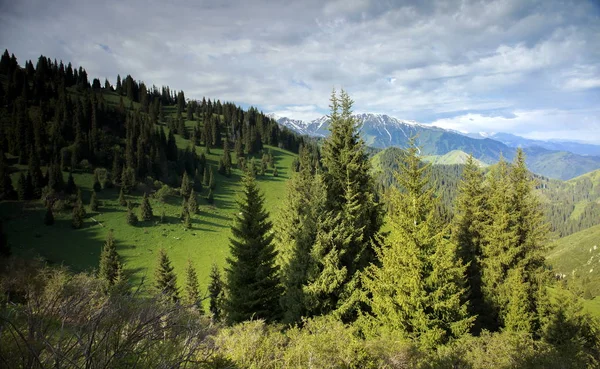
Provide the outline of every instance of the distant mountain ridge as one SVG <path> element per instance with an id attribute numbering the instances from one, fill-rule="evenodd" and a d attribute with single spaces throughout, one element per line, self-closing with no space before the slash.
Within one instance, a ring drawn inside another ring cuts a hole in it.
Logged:
<path id="1" fill-rule="evenodd" d="M 520 147 L 524 148 L 531 147 L 540 147 L 548 150 L 561 151 L 567 151 L 575 154 L 582 155 L 600 156 L 600 145 L 589 144 L 585 143 L 559 140 L 540 140 L 530 139 L 508 133 L 471 133 L 466 135 L 473 138 L 480 139 L 489 138 L 501 142 L 510 147 Z"/>
<path id="2" fill-rule="evenodd" d="M 434 156 L 445 155 L 454 150 L 458 150 L 471 154 L 479 160 L 487 164 L 493 164 L 503 157 L 508 160 L 512 160 L 514 156 L 516 147 L 523 147 L 527 157 L 527 164 L 532 171 L 538 174 L 552 178 L 567 180 L 600 168 L 600 156 L 584 155 L 563 150 L 554 150 L 538 145 L 518 143 L 513 140 L 508 144 L 494 138 L 480 136 L 476 138 L 453 130 L 449 130 L 408 120 L 402 120 L 384 114 L 363 113 L 355 114 L 362 137 L 368 146 L 383 149 L 389 147 L 406 147 L 410 137 L 417 136 L 417 143 L 421 148 L 423 156 Z M 329 133 L 329 125 L 330 121 L 327 115 L 309 122 L 291 119 L 283 117 L 276 119 L 279 124 L 302 134 L 319 137 L 326 137 Z M 497 134 L 489 134 L 493 137 Z"/>

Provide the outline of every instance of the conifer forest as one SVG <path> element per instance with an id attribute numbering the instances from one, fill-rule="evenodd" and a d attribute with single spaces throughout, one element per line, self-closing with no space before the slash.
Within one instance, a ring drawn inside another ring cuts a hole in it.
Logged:
<path id="1" fill-rule="evenodd" d="M 563 150 L 520 143 L 512 147 L 499 136 L 473 138 L 456 131 L 412 123 L 392 122 L 387 115 L 357 114 L 369 94 L 342 86 L 330 89 L 324 118 L 309 124 L 263 112 L 265 105 L 240 104 L 211 96 L 149 84 L 129 74 L 98 78 L 88 73 L 83 65 L 42 55 L 32 60 L 20 60 L 7 48 L 0 58 L 0 368 L 421 368 L 600 368 L 600 272 L 597 245 L 600 234 L 600 168 L 569 179 L 546 174 L 567 166 L 563 175 L 595 166 L 599 155 Z M 404 144 L 378 145 L 384 139 L 393 139 L 402 129 Z M 592 143 L 579 149 L 596 150 Z"/>

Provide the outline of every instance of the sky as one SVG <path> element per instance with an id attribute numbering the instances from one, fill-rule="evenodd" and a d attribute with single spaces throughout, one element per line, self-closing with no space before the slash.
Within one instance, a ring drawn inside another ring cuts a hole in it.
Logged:
<path id="1" fill-rule="evenodd" d="M 40 54 L 84 67 L 90 76 L 115 83 L 117 74 L 132 76 L 147 83 L 185 91 L 187 98 L 211 98 L 234 102 L 243 106 L 255 105 L 265 112 L 296 119 L 309 120 L 327 114 L 331 89 L 345 89 L 355 101 L 354 111 L 384 113 L 395 117 L 467 132 L 506 132 L 539 139 L 570 139 L 600 144 L 600 0 L 542 1 L 509 0 L 495 1 L 442 0 L 438 1 L 345 0 L 337 1 L 295 1 L 253 0 L 242 1 L 156 0 L 0 0 L 0 48 L 15 54 L 22 65 L 27 60 L 36 61 Z"/>

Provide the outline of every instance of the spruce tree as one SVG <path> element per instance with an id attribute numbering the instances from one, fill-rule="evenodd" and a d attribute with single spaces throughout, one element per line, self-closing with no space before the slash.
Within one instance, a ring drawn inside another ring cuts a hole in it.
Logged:
<path id="1" fill-rule="evenodd" d="M 84 220 L 83 219 L 81 207 L 80 205 L 76 205 L 73 209 L 72 214 L 72 227 L 75 229 L 80 229 L 83 225 Z"/>
<path id="2" fill-rule="evenodd" d="M 104 245 L 101 252 L 99 270 L 99 278 L 105 282 L 109 288 L 117 283 L 122 275 L 122 265 L 116 247 L 112 231 L 109 231 Z"/>
<path id="3" fill-rule="evenodd" d="M 202 177 L 200 173 L 200 171 L 198 168 L 195 170 L 194 181 L 194 189 L 198 192 L 200 193 L 201 192 L 203 188 L 202 181 Z"/>
<path id="4" fill-rule="evenodd" d="M 334 90 L 331 99 L 330 127 L 331 133 L 323 145 L 323 180 L 326 190 L 326 200 L 324 208 L 325 216 L 320 225 L 319 236 L 311 253 L 314 263 L 306 290 L 310 292 L 311 300 L 321 302 L 320 307 L 314 313 L 326 313 L 328 309 L 335 310 L 346 322 L 354 319 L 359 308 L 359 302 L 356 291 L 360 290 L 360 272 L 374 260 L 373 244 L 375 235 L 380 229 L 382 222 L 381 208 L 376 201 L 376 195 L 364 142 L 360 137 L 356 121 L 352 116 L 352 101 L 343 90 L 338 98 Z M 326 283 L 333 278 L 335 283 Z"/>
<path id="5" fill-rule="evenodd" d="M 65 187 L 65 192 L 68 194 L 75 194 L 77 190 L 77 187 L 74 181 L 74 178 L 71 171 L 69 174 L 69 175 L 66 186 Z"/>
<path id="6" fill-rule="evenodd" d="M 186 171 L 184 171 L 180 192 L 182 197 L 188 197 L 192 188 L 189 178 Z"/>
<path id="7" fill-rule="evenodd" d="M 94 172 L 94 179 L 93 188 L 94 192 L 100 192 L 102 188 L 102 186 L 99 179 L 99 175 L 97 170 L 95 171 Z"/>
<path id="8" fill-rule="evenodd" d="M 198 211 L 198 205 L 196 197 L 196 195 L 193 189 L 192 190 L 189 196 L 188 202 L 187 202 L 189 213 L 192 215 L 196 214 Z"/>
<path id="9" fill-rule="evenodd" d="M 489 325 L 488 321 L 487 310 L 484 305 L 481 287 L 482 272 L 481 267 L 483 228 L 486 218 L 486 199 L 484 185 L 484 177 L 482 172 L 478 167 L 472 155 L 470 155 L 464 167 L 456 201 L 456 213 L 452 223 L 453 233 L 453 242 L 458 245 L 458 255 L 467 266 L 466 279 L 470 302 L 469 311 L 471 316 L 477 316 L 473 328 L 476 335 L 485 326 Z"/>
<path id="10" fill-rule="evenodd" d="M 179 292 L 177 286 L 176 275 L 164 248 L 161 248 L 159 251 L 157 267 L 155 271 L 155 287 L 158 293 L 162 296 L 165 301 L 170 301 L 174 303 L 178 302 L 179 298 Z"/>
<path id="11" fill-rule="evenodd" d="M 119 194 L 119 196 L 118 201 L 121 206 L 127 206 L 127 201 L 126 201 L 124 193 L 123 188 L 121 188 Z"/>
<path id="12" fill-rule="evenodd" d="M 26 177 L 23 172 L 21 172 L 18 179 L 17 184 L 17 197 L 19 201 L 24 201 L 30 199 L 28 198 L 27 187 L 27 181 Z"/>
<path id="13" fill-rule="evenodd" d="M 139 221 L 137 216 L 133 210 L 133 207 L 130 201 L 127 201 L 127 211 L 126 220 L 128 224 L 133 226 L 137 225 L 138 221 Z"/>
<path id="14" fill-rule="evenodd" d="M 310 253 L 316 239 L 324 204 L 325 194 L 325 189 L 320 176 L 316 175 L 312 172 L 311 158 L 308 150 L 301 148 L 300 153 L 300 171 L 293 174 L 287 186 L 287 196 L 279 220 L 276 224 L 276 242 L 279 258 L 278 263 L 281 267 L 281 279 L 284 290 L 281 302 L 284 314 L 283 321 L 292 324 L 300 321 L 301 317 L 307 315 L 307 311 L 312 307 L 306 305 L 303 287 L 308 282 L 308 274 L 311 260 Z"/>
<path id="15" fill-rule="evenodd" d="M 224 289 L 223 284 L 219 270 L 214 261 L 211 267 L 210 277 L 210 281 L 208 286 L 209 300 L 209 310 L 211 314 L 214 321 L 220 321 L 222 316 L 223 296 Z"/>
<path id="16" fill-rule="evenodd" d="M 214 190 L 216 186 L 216 184 L 214 176 L 214 172 L 212 166 L 210 166 L 209 171 L 209 178 L 208 187 L 212 190 Z"/>
<path id="17" fill-rule="evenodd" d="M 225 305 L 228 320 L 233 323 L 239 322 L 253 318 L 269 321 L 277 321 L 280 315 L 279 300 L 281 293 L 278 278 L 278 268 L 275 264 L 277 253 L 273 244 L 272 223 L 268 220 L 269 216 L 264 207 L 264 198 L 260 193 L 254 178 L 247 172 L 243 178 L 243 195 L 238 199 L 239 213 L 235 217 L 230 244 L 231 257 L 227 258 L 227 299 Z"/>
<path id="18" fill-rule="evenodd" d="M 436 214 L 434 190 L 429 185 L 429 165 L 422 165 L 417 154 L 418 150 L 412 138 L 398 173 L 394 174 L 400 188 L 391 188 L 388 198 L 388 223 L 391 229 L 389 235 L 383 239 L 383 245 L 377 249 L 378 265 L 372 264 L 365 273 L 364 284 L 368 293 L 373 320 L 375 324 L 385 329 L 397 330 L 431 348 L 467 333 L 473 321 L 468 315 L 463 282 L 466 269 L 459 257 L 456 245 L 448 240 L 449 229 L 441 224 Z"/>
<path id="19" fill-rule="evenodd" d="M 184 210 L 183 219 L 183 224 L 186 229 L 191 229 L 192 227 L 192 218 L 187 208 Z"/>
<path id="20" fill-rule="evenodd" d="M 214 196 L 212 188 L 211 190 L 210 188 L 207 196 L 206 199 L 209 204 L 213 204 L 214 202 Z"/>
<path id="21" fill-rule="evenodd" d="M 48 226 L 53 225 L 55 220 L 53 214 L 52 209 L 52 205 L 48 206 L 44 217 L 44 224 Z"/>
<path id="22" fill-rule="evenodd" d="M 140 209 L 140 219 L 143 221 L 149 221 L 153 219 L 153 212 L 148 198 L 147 193 L 144 193 L 141 206 Z"/>
<path id="23" fill-rule="evenodd" d="M 203 313 L 202 306 L 201 296 L 200 295 L 198 279 L 196 271 L 190 259 L 188 259 L 186 270 L 185 301 L 186 304 L 193 306 L 201 313 Z"/>
<path id="24" fill-rule="evenodd" d="M 90 205 L 90 211 L 94 212 L 98 211 L 99 204 L 97 198 L 96 192 L 94 191 L 92 191 L 92 196 L 91 194 L 90 202 L 89 207 Z"/>

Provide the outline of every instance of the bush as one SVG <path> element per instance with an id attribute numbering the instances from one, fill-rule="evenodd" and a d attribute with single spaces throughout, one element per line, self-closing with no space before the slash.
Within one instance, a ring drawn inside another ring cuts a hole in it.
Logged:
<path id="1" fill-rule="evenodd" d="M 174 193 L 173 189 L 169 186 L 165 184 L 159 190 L 155 192 L 154 197 L 159 201 L 163 203 L 167 202 L 168 197 L 173 195 Z"/>

